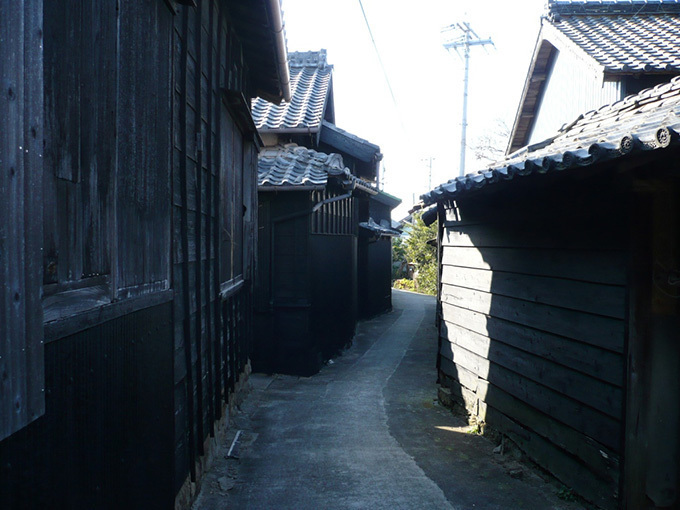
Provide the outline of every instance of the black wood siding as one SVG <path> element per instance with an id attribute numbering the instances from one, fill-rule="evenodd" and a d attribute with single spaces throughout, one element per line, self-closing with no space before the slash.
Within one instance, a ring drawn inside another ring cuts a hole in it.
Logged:
<path id="1" fill-rule="evenodd" d="M 306 191 L 302 190 L 278 193 L 260 192 L 258 280 L 256 296 L 256 331 L 253 355 L 255 370 L 309 375 L 318 371 L 323 360 L 331 357 L 352 339 L 357 317 L 357 223 L 356 198 L 348 197 L 326 204 L 313 211 L 314 204 L 347 194 L 344 190 Z"/>
<path id="2" fill-rule="evenodd" d="M 252 277 L 255 251 L 257 139 L 243 125 L 248 112 L 248 74 L 236 32 L 227 20 L 230 3 L 202 0 L 193 8 L 162 0 L 89 2 L 85 0 L 3 4 L 0 24 L 6 68 L 10 77 L 9 100 L 0 102 L 0 112 L 13 119 L 9 136 L 2 136 L 0 190 L 11 199 L 0 206 L 0 276 L 5 291 L 0 291 L 0 479 L 0 507 L 169 508 L 186 478 L 196 479 L 195 466 L 247 367 L 252 331 Z M 33 424 L 14 432 L 39 416 L 45 392 L 48 412 Z M 223 101 L 231 93 L 241 98 L 237 105 Z M 6 157 L 9 147 L 22 149 Z M 43 357 L 43 328 L 47 347 Z M 4 412 L 8 402 L 14 415 Z"/>
<path id="3" fill-rule="evenodd" d="M 3 83 L 0 93 L 0 117 L 2 124 L 0 139 L 0 418 L 0 441 L 42 415 L 44 410 L 43 334 L 40 295 L 41 278 L 40 255 L 42 221 L 41 202 L 43 120 L 41 38 L 42 13 L 40 4 L 21 1 L 1 1 L 0 6 L 0 74 Z"/>
<path id="4" fill-rule="evenodd" d="M 47 344 L 45 348 L 46 411 L 44 416 L 0 444 L 0 508 L 172 508 L 174 497 L 172 486 L 172 424 L 173 418 L 172 384 L 171 306 L 167 303 L 124 316 Z"/>
<path id="5" fill-rule="evenodd" d="M 245 66 L 240 46 L 221 3 L 202 1 L 194 8 L 180 8 L 175 18 L 173 34 L 174 66 L 173 97 L 173 279 L 176 298 L 174 302 L 175 396 L 175 490 L 179 490 L 189 475 L 196 481 L 196 462 L 203 453 L 206 439 L 214 435 L 214 422 L 222 416 L 240 375 L 246 367 L 252 329 L 252 268 L 254 264 L 254 225 L 257 220 L 257 199 L 255 189 L 257 148 L 251 134 L 243 133 L 225 103 L 225 89 L 245 93 L 247 88 Z"/>
<path id="6" fill-rule="evenodd" d="M 619 457 L 622 437 L 627 260 L 627 198 L 598 180 L 589 190 L 572 183 L 560 188 L 514 194 L 511 200 L 494 199 L 461 201 L 449 208 L 441 239 L 440 340 L 439 371 L 442 380 L 473 414 L 506 433 L 535 460 L 558 476 L 564 483 L 606 507 L 614 504 L 612 496 L 617 489 Z"/>

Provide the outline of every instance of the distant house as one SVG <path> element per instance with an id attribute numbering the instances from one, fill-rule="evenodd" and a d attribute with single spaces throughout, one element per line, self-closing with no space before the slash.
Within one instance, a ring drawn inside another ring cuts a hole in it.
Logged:
<path id="1" fill-rule="evenodd" d="M 437 205 L 440 230 L 439 355 L 437 364 L 440 380 L 473 415 L 503 432 L 537 462 L 578 493 L 605 508 L 677 508 L 680 503 L 680 405 L 680 263 L 680 77 L 589 113 L 542 145 L 525 147 L 489 168 L 440 185 L 422 197 L 425 205 Z"/>
<path id="2" fill-rule="evenodd" d="M 606 1 L 550 0 L 548 4 L 549 12 L 543 20 L 510 138 L 508 152 L 512 152 L 524 146 L 540 142 L 552 135 L 563 125 L 573 121 L 582 113 L 619 100 L 660 83 L 666 82 L 680 73 L 680 4 L 676 1 Z"/>
<path id="3" fill-rule="evenodd" d="M 327 63 L 325 49 L 318 52 L 294 52 L 289 55 L 292 100 L 278 105 L 257 98 L 253 104 L 253 113 L 258 131 L 266 147 L 259 158 L 260 238 L 259 274 L 256 311 L 259 316 L 254 355 L 256 369 L 308 373 L 317 371 L 321 362 L 331 356 L 352 339 L 356 320 L 391 309 L 391 237 L 400 233 L 391 227 L 390 213 L 401 201 L 377 188 L 378 170 L 382 155 L 379 147 L 334 125 L 332 66 Z"/>
<path id="4" fill-rule="evenodd" d="M 258 138 L 249 109 L 249 99 L 257 94 L 278 102 L 289 96 L 288 72 L 279 1 L 71 0 L 0 1 L 0 74 L 3 78 L 3 98 L 0 102 L 0 188 L 3 198 L 0 208 L 0 508 L 169 508 L 187 506 L 233 409 L 235 399 L 250 370 L 248 351 L 253 328 L 252 289 L 255 248 Z"/>

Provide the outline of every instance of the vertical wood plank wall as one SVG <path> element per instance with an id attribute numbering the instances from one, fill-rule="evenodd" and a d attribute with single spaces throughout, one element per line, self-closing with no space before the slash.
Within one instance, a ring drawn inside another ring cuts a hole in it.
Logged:
<path id="1" fill-rule="evenodd" d="M 54 506 L 167 508 L 189 476 L 195 481 L 205 445 L 247 370 L 252 323 L 252 272 L 255 254 L 257 140 L 244 135 L 222 100 L 225 89 L 250 98 L 248 75 L 238 37 L 229 23 L 226 2 L 199 0 L 195 8 L 163 0 L 2 2 L 0 6 L 0 69 L 7 85 L 0 93 L 0 118 L 8 120 L 0 145 L 0 227 L 0 477 L 1 508 Z"/>
<path id="2" fill-rule="evenodd" d="M 205 1 L 197 2 L 197 8 L 181 8 L 175 18 L 173 37 L 173 76 L 173 252 L 175 372 L 175 490 L 179 490 L 189 474 L 194 482 L 200 474 L 196 472 L 207 439 L 215 434 L 214 423 L 219 419 L 248 362 L 248 348 L 251 331 L 252 268 L 255 254 L 253 222 L 257 222 L 256 197 L 252 181 L 256 178 L 256 145 L 244 137 L 222 100 L 223 89 L 245 91 L 242 52 L 220 3 Z"/>
<path id="3" fill-rule="evenodd" d="M 43 128 L 42 2 L 2 1 L 0 5 L 0 74 L 3 80 L 3 87 L 0 91 L 0 116 L 3 125 L 0 140 L 0 254 L 0 340 L 0 441 L 44 414 L 44 379 L 42 311 L 40 290 L 42 281 L 40 248 L 42 243 L 42 214 L 41 207 Z"/>
<path id="4" fill-rule="evenodd" d="M 608 508 L 615 505 L 613 495 L 618 489 L 618 464 L 621 445 L 624 368 L 624 341 L 627 217 L 621 196 L 574 187 L 537 195 L 514 195 L 512 201 L 463 201 L 449 205 L 441 243 L 441 307 L 439 368 L 441 381 L 452 389 L 453 396 L 464 403 L 470 412 L 505 433 L 534 459 L 568 485 Z"/>

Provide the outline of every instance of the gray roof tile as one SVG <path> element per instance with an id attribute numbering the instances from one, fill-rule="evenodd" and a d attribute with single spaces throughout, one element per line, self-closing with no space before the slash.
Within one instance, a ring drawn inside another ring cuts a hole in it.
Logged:
<path id="1" fill-rule="evenodd" d="M 424 204 L 429 205 L 441 200 L 455 199 L 461 195 L 516 176 L 525 176 L 589 166 L 602 161 L 620 158 L 645 151 L 662 150 L 680 144 L 680 77 L 676 77 L 669 82 L 582 115 L 551 138 L 543 142 L 522 148 L 484 170 L 451 180 L 438 186 L 420 197 Z"/>
<path id="2" fill-rule="evenodd" d="M 337 154 L 326 154 L 292 144 L 265 149 L 260 153 L 258 161 L 258 186 L 263 187 L 292 186 L 313 188 L 326 186 L 329 175 L 350 177 L 349 171 L 344 165 L 342 157 Z"/>
<path id="3" fill-rule="evenodd" d="M 593 58 L 609 72 L 670 71 L 680 70 L 680 3 L 674 1 L 656 2 L 652 1 L 646 2 L 633 1 L 625 2 L 554 2 L 550 4 L 550 23 Z"/>
<path id="4" fill-rule="evenodd" d="M 322 121 L 323 128 L 320 135 L 320 141 L 332 146 L 338 150 L 343 151 L 357 158 L 362 161 L 370 163 L 380 161 L 382 157 L 379 146 L 346 131 L 327 121 Z"/>
<path id="5" fill-rule="evenodd" d="M 290 52 L 289 57 L 291 88 L 291 101 L 277 105 L 260 98 L 254 98 L 252 105 L 252 114 L 257 128 L 261 130 L 274 129 L 280 130 L 305 128 L 314 131 L 318 131 L 321 125 L 331 84 L 333 66 L 326 63 L 326 50 L 322 50 L 318 52 Z"/>
<path id="6" fill-rule="evenodd" d="M 380 237 L 397 237 L 402 234 L 401 230 L 396 229 L 391 227 L 391 221 L 383 220 L 379 223 L 369 217 L 369 220 L 366 222 L 360 222 L 359 225 L 361 227 Z"/>

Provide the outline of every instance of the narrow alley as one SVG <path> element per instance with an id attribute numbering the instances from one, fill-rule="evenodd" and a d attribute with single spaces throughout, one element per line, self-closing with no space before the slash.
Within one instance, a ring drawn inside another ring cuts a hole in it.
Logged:
<path id="1" fill-rule="evenodd" d="M 509 455 L 494 453 L 495 445 L 485 438 L 471 433 L 464 421 L 437 403 L 437 387 L 435 379 L 436 329 L 433 324 L 435 298 L 396 290 L 393 294 L 394 311 L 360 324 L 352 347 L 322 369 L 318 375 L 309 378 L 251 375 L 252 389 L 230 431 L 219 458 L 206 477 L 193 509 L 206 510 L 229 508 L 268 509 L 424 508 L 553 509 L 582 508 L 553 483 L 547 482 Z"/>

